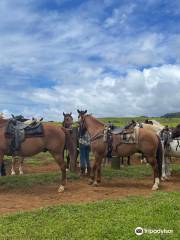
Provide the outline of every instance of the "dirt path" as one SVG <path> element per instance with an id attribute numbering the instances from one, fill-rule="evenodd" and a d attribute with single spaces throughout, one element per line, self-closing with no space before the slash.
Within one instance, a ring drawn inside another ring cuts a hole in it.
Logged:
<path id="1" fill-rule="evenodd" d="M 61 194 L 57 194 L 57 185 L 47 185 L 35 186 L 30 189 L 17 189 L 9 191 L 5 189 L 0 191 L 0 214 L 6 214 L 14 212 L 23 211 L 28 211 L 33 209 L 55 205 L 71 203 L 80 203 L 97 201 L 107 199 L 117 199 L 128 196 L 143 195 L 147 196 L 152 194 L 151 188 L 152 186 L 152 179 L 150 176 L 149 178 L 137 179 L 131 179 L 123 178 L 110 180 L 104 179 L 100 187 L 92 187 L 87 184 L 87 179 L 69 181 L 65 192 Z M 173 176 L 169 182 L 163 182 L 161 185 L 161 191 L 167 191 L 180 190 L 180 173 Z"/>

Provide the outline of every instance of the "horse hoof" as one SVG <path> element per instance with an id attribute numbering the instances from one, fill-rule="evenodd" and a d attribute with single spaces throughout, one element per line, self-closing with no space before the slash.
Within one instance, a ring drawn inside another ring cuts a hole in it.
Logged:
<path id="1" fill-rule="evenodd" d="M 98 184 L 95 180 L 92 185 L 95 187 L 99 186 L 98 185 Z"/>
<path id="2" fill-rule="evenodd" d="M 161 177 L 162 182 L 163 181 L 167 181 L 170 180 L 169 176 L 165 176 Z"/>
<path id="3" fill-rule="evenodd" d="M 21 172 L 18 174 L 22 175 L 25 173 Z"/>
<path id="4" fill-rule="evenodd" d="M 88 184 L 91 185 L 93 184 L 93 180 L 92 179 L 88 179 Z"/>
<path id="5" fill-rule="evenodd" d="M 156 185 L 155 184 L 152 188 L 153 192 L 154 191 L 158 190 L 158 186 Z"/>
<path id="6" fill-rule="evenodd" d="M 162 182 L 166 181 L 166 178 L 165 177 L 161 177 L 161 181 L 164 181 Z"/>
<path id="7" fill-rule="evenodd" d="M 60 186 L 58 190 L 59 194 L 60 193 L 64 192 L 65 189 L 63 185 L 60 185 Z"/>
<path id="8" fill-rule="evenodd" d="M 11 172 L 11 176 L 12 176 L 16 175 L 15 172 Z"/>

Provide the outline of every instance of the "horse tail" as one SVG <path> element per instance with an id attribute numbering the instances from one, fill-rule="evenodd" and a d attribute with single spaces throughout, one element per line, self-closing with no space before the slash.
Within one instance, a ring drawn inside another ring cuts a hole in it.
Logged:
<path id="1" fill-rule="evenodd" d="M 71 130 L 69 129 L 65 129 L 67 128 L 62 127 L 62 129 L 65 134 L 65 146 L 67 149 L 69 153 L 70 157 L 70 161 L 73 162 L 75 161 L 76 153 L 75 145 L 73 141 L 72 135 L 71 134 Z"/>
<path id="2" fill-rule="evenodd" d="M 158 167 L 159 178 L 161 179 L 162 173 L 162 168 L 163 154 L 163 148 L 161 140 L 159 136 L 157 136 L 158 138 L 158 146 L 156 154 L 157 163 Z"/>

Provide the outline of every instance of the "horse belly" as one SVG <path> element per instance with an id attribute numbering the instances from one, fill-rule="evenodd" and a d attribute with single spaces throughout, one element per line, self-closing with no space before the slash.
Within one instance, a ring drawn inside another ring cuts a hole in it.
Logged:
<path id="1" fill-rule="evenodd" d="M 178 147 L 178 149 L 177 147 L 178 145 L 177 141 L 174 140 L 174 141 L 170 143 L 170 149 L 167 153 L 167 156 L 178 157 L 180 157 L 180 147 Z M 176 151 L 176 147 L 177 149 Z"/>
<path id="2" fill-rule="evenodd" d="M 116 155 L 124 157 L 125 156 L 129 156 L 133 154 L 137 151 L 135 145 L 136 144 L 122 144 L 117 147 L 117 151 L 113 151 L 113 155 Z"/>
<path id="3" fill-rule="evenodd" d="M 45 150 L 45 146 L 43 142 L 42 138 L 28 138 L 21 144 L 21 148 L 20 155 L 24 157 L 29 156 L 35 155 L 36 154 Z"/>

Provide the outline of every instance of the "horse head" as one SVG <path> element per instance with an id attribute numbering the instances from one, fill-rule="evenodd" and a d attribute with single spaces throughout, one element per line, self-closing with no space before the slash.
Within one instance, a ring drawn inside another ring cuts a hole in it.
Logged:
<path id="1" fill-rule="evenodd" d="M 87 113 L 87 110 L 81 110 L 77 109 L 78 115 L 78 120 L 80 118 Z"/>
<path id="2" fill-rule="evenodd" d="M 173 139 L 176 138 L 180 137 L 180 124 L 178 124 L 172 131 L 172 137 Z"/>
<path id="3" fill-rule="evenodd" d="M 64 120 L 63 121 L 63 126 L 66 128 L 71 128 L 73 123 L 73 121 L 72 112 L 68 113 L 64 113 L 63 111 Z"/>
<path id="4" fill-rule="evenodd" d="M 77 110 L 78 114 L 78 118 L 79 128 L 79 133 L 80 137 L 83 136 L 87 129 L 86 127 L 85 120 L 86 115 L 87 111 L 88 110 Z"/>

